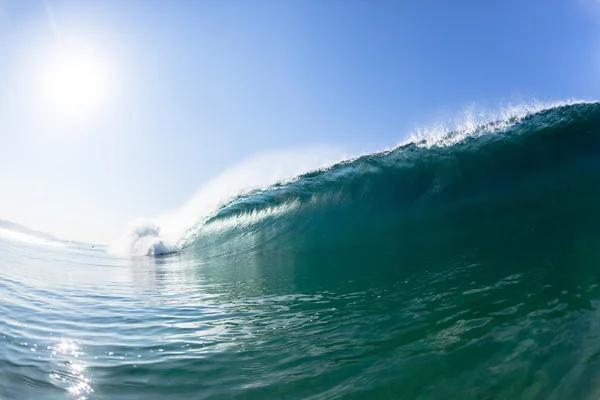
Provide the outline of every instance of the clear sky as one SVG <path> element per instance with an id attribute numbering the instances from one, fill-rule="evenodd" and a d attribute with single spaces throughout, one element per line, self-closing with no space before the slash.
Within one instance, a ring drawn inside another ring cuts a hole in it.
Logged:
<path id="1" fill-rule="evenodd" d="M 600 3 L 594 0 L 401 1 L 305 0 L 141 1 L 131 0 L 0 0 L 0 217 L 67 238 L 110 243 L 134 218 L 149 217 L 180 207 L 205 183 L 227 168 L 260 153 L 325 145 L 351 154 L 394 146 L 416 128 L 458 113 L 473 104 L 493 108 L 507 102 L 574 98 L 597 99 L 600 88 Z"/>

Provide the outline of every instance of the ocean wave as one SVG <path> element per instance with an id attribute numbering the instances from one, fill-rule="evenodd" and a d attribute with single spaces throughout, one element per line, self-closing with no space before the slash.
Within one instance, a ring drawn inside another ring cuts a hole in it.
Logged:
<path id="1" fill-rule="evenodd" d="M 600 107 L 598 103 L 573 101 L 546 104 L 538 103 L 503 109 L 500 113 L 470 112 L 456 125 L 416 131 L 409 140 L 392 149 L 351 158 L 334 163 L 322 154 L 287 152 L 265 157 L 226 172 L 209 183 L 183 208 L 159 221 L 136 223 L 124 241 L 126 252 L 141 255 L 162 255 L 191 247 L 200 252 L 209 252 L 219 246 L 244 251 L 269 245 L 273 248 L 312 246 L 330 246 L 354 243 L 363 233 L 389 234 L 405 221 L 475 203 L 483 199 L 503 199 L 554 178 L 556 174 L 596 158 L 599 140 L 594 132 L 600 125 Z M 287 166 L 274 173 L 273 166 Z M 307 154 L 312 154 L 312 160 L 306 161 Z"/>

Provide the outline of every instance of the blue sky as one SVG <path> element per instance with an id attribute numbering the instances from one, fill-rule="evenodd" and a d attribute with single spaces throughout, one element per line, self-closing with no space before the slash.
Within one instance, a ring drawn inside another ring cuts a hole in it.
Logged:
<path id="1" fill-rule="evenodd" d="M 180 207 L 205 183 L 226 169 L 256 155 L 286 149 L 332 148 L 332 152 L 354 154 L 394 146 L 420 125 L 434 124 L 471 106 L 496 108 L 507 102 L 576 98 L 597 99 L 600 88 L 600 3 L 592 0 L 566 1 L 354 1 L 350 0 L 138 1 L 0 0 L 0 216 L 65 237 L 98 242 L 111 242 L 137 217 L 150 217 Z M 82 69 L 56 70 L 53 59 L 65 47 L 69 65 L 78 63 L 87 53 Z M 64 101 L 71 94 L 83 97 L 73 110 Z"/>

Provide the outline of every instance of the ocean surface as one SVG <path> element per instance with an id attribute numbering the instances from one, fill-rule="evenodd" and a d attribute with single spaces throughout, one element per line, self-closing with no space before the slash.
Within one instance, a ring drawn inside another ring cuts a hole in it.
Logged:
<path id="1" fill-rule="evenodd" d="M 0 231 L 0 399 L 572 399 L 597 399 L 600 395 L 600 103 L 572 103 L 544 107 L 412 141 L 388 151 L 364 155 L 224 199 L 215 209 L 189 222 L 184 234 L 172 243 L 162 236 L 162 227 L 132 230 L 129 254 L 115 253 L 111 247 L 30 238 Z"/>

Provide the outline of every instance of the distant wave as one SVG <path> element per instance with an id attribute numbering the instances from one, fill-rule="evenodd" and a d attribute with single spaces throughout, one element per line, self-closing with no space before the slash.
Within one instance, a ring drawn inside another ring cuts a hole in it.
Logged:
<path id="1" fill-rule="evenodd" d="M 468 115 L 456 126 L 417 131 L 404 143 L 395 148 L 333 163 L 321 154 L 306 161 L 307 153 L 290 160 L 294 152 L 283 154 L 276 160 L 265 158 L 257 163 L 228 171 L 208 184 L 182 209 L 162 219 L 137 222 L 120 243 L 121 250 L 138 255 L 159 255 L 190 248 L 203 253 L 241 251 L 263 248 L 278 249 L 286 246 L 312 248 L 349 245 L 360 240 L 362 233 L 387 234 L 401 228 L 403 222 L 483 202 L 494 202 L 521 195 L 529 188 L 557 179 L 558 174 L 593 163 L 599 158 L 600 137 L 595 133 L 600 125 L 600 105 L 593 102 L 570 101 L 550 104 L 537 104 L 506 108 L 499 112 L 476 116 Z M 275 165 L 292 165 L 276 173 L 264 173 Z"/>
<path id="2" fill-rule="evenodd" d="M 52 239 L 36 236 L 22 232 L 17 231 L 0 227 L 0 240 L 6 240 L 38 245 L 57 246 L 63 247 L 66 245 L 64 243 L 56 239 Z"/>
<path id="3" fill-rule="evenodd" d="M 60 240 L 51 234 L 28 228 L 20 224 L 9 221 L 8 220 L 0 219 L 0 229 L 8 230 L 14 232 L 19 233 L 31 237 L 43 240 L 54 241 Z"/>

